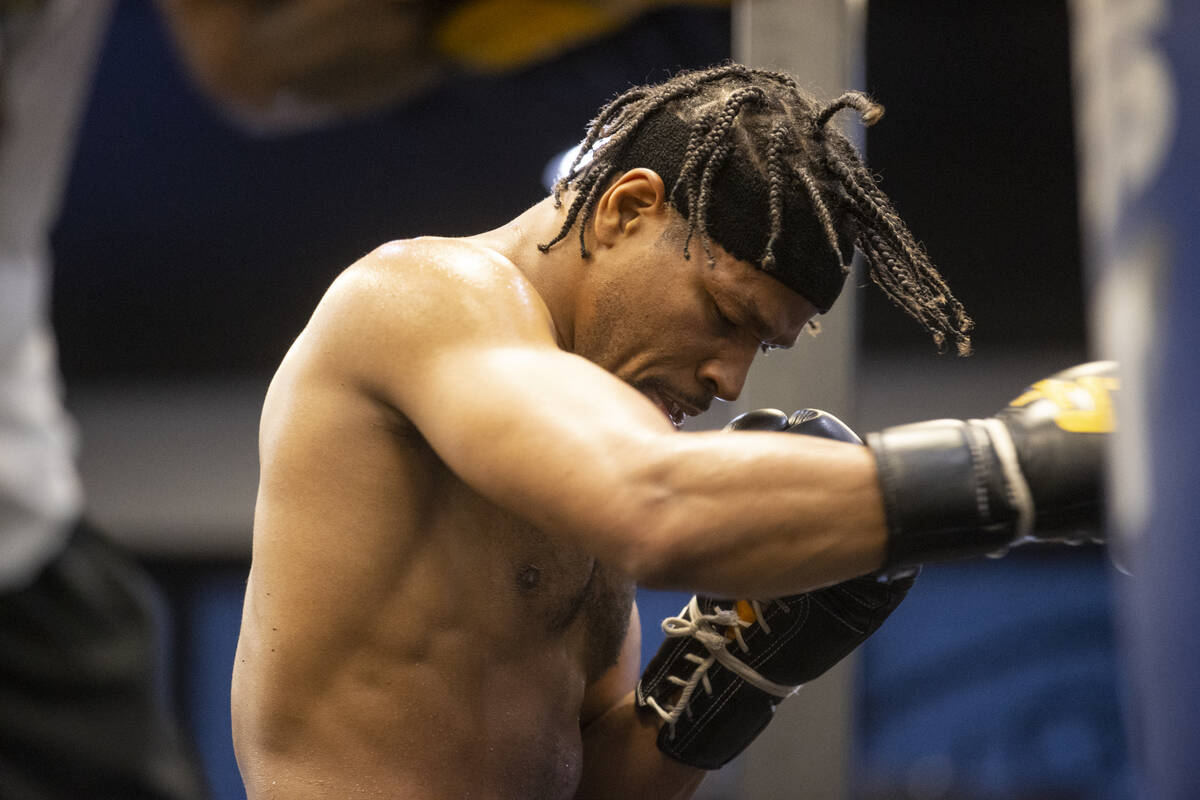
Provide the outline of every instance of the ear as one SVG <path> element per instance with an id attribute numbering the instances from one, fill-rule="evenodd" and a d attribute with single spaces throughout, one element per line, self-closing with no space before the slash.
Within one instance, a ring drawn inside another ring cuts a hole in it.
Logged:
<path id="1" fill-rule="evenodd" d="M 634 168 L 617 177 L 597 200 L 592 219 L 592 227 L 599 247 L 612 246 L 622 237 L 639 232 L 652 220 L 661 216 L 667 207 L 665 186 L 660 176 L 649 168 Z"/>

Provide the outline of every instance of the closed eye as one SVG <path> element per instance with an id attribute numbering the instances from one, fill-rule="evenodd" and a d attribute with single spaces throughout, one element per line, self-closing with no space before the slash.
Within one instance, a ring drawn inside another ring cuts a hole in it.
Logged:
<path id="1" fill-rule="evenodd" d="M 729 329 L 737 327 L 735 323 L 723 313 L 719 305 L 715 301 L 711 304 L 714 317 L 717 323 L 724 329 Z"/>

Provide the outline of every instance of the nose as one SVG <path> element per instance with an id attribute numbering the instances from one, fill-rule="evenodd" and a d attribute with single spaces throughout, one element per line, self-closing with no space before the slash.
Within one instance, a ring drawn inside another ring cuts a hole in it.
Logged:
<path id="1" fill-rule="evenodd" d="M 741 344 L 735 347 L 731 345 L 715 356 L 702 362 L 697 371 L 698 379 L 712 395 L 726 401 L 734 401 L 739 397 L 744 387 L 749 369 L 758 350 L 758 345 L 756 341 L 749 345 Z"/>

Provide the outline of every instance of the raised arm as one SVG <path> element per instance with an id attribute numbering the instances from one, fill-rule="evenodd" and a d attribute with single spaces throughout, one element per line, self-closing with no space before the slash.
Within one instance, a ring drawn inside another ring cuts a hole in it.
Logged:
<path id="1" fill-rule="evenodd" d="M 481 247 L 442 240 L 419 240 L 382 247 L 342 275 L 321 303 L 305 336 L 348 376 L 412 422 L 448 466 L 477 491 L 554 535 L 571 540 L 645 585 L 763 596 L 790 593 L 862 574 L 881 566 L 884 550 L 883 513 L 870 451 L 841 443 L 762 434 L 678 433 L 646 397 L 594 365 L 559 348 L 550 314 L 530 285 L 511 264 Z"/>
<path id="2" fill-rule="evenodd" d="M 648 399 L 595 364 L 560 349 L 548 309 L 519 270 L 489 249 L 453 240 L 421 240 L 382 247 L 340 276 L 317 310 L 308 335 L 333 366 L 415 426 L 447 465 L 476 491 L 554 536 L 566 538 L 646 586 L 695 589 L 724 596 L 772 597 L 809 590 L 895 565 L 988 552 L 1028 538 L 1054 538 L 1062 528 L 1095 530 L 1105 430 L 1110 430 L 1111 364 L 1089 365 L 1042 382 L 991 421 L 894 429 L 867 437 L 871 448 L 810 437 L 781 437 L 765 431 L 678 433 Z M 881 484 L 889 488 L 886 522 Z"/>
<path id="3" fill-rule="evenodd" d="M 431 27 L 436 4 L 411 0 L 219 0 L 157 0 L 181 56 L 200 85 L 221 104 L 252 125 L 275 127 L 309 123 L 342 113 L 367 110 L 407 98 L 429 87 L 443 71 L 433 53 Z"/>

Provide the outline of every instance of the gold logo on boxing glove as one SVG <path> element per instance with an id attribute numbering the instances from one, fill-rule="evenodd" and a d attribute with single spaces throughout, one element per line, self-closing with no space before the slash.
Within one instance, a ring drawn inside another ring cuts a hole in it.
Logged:
<path id="1" fill-rule="evenodd" d="M 1084 375 L 1070 380 L 1051 378 L 1034 383 L 1027 391 L 1012 401 L 1009 406 L 1022 407 L 1045 399 L 1058 410 L 1053 419 L 1056 425 L 1066 431 L 1076 433 L 1110 433 L 1116 428 L 1110 393 L 1119 389 L 1119 381 L 1115 377 L 1096 375 Z"/>

